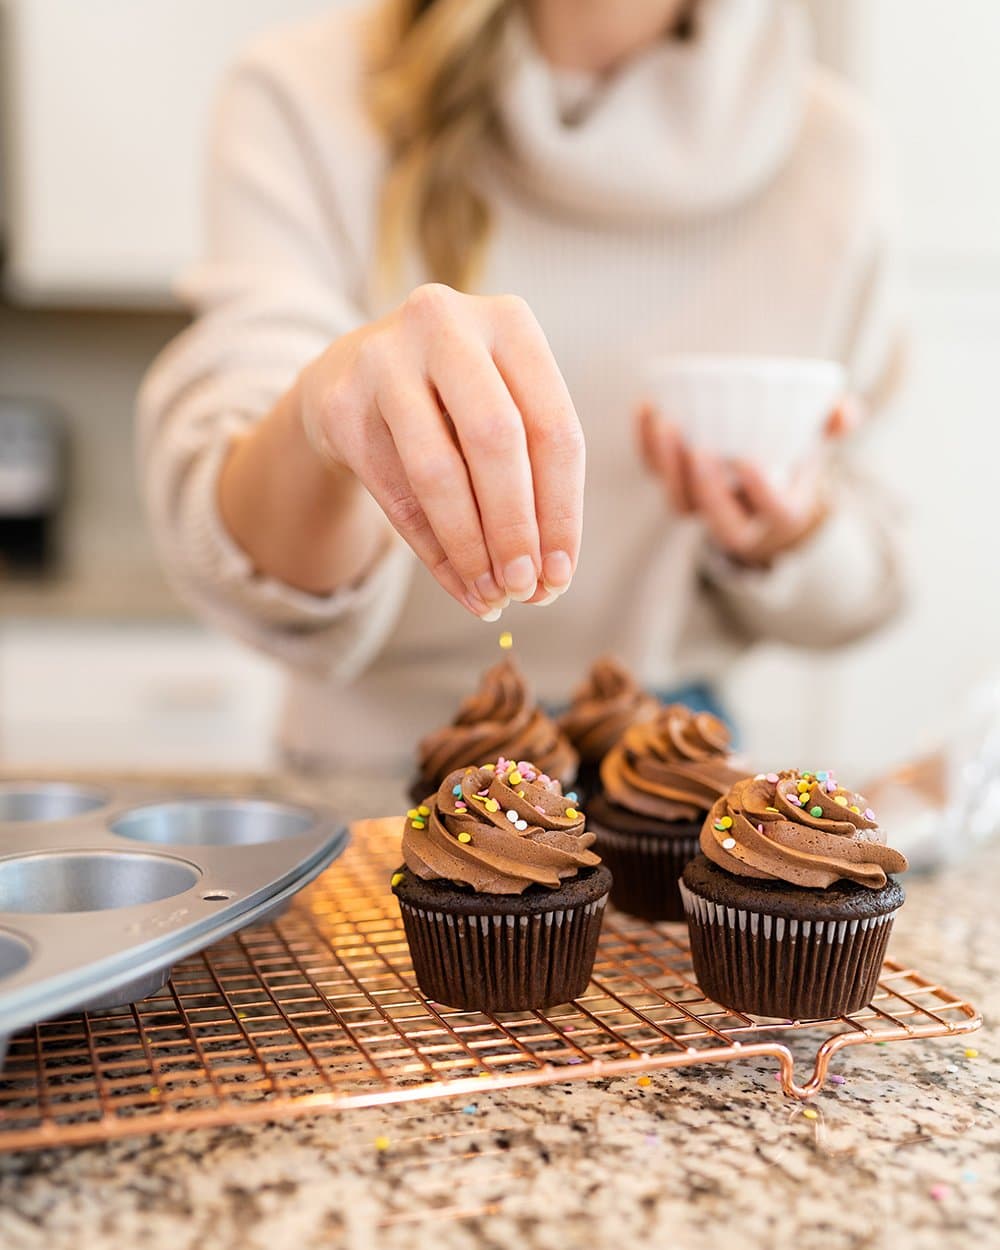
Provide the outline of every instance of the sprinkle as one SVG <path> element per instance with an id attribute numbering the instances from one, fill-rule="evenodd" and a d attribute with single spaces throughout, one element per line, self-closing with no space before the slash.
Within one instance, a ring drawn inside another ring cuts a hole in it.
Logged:
<path id="1" fill-rule="evenodd" d="M 723 832 L 725 828 L 720 821 L 716 821 L 713 826 L 715 830 Z"/>
<path id="2" fill-rule="evenodd" d="M 430 808 L 425 805 L 420 805 L 417 809 L 418 814 L 422 817 L 427 817 L 430 813 Z"/>
<path id="3" fill-rule="evenodd" d="M 773 806 L 767 806 L 765 809 L 766 812 L 778 813 L 779 809 Z"/>
<path id="4" fill-rule="evenodd" d="M 149 1092 L 150 1096 L 154 1097 L 158 1097 L 161 1091 L 160 1091 L 159 1087 L 154 1085 L 149 1088 Z"/>
<path id="5" fill-rule="evenodd" d="M 407 815 L 408 819 L 412 820 L 418 817 L 419 814 L 417 808 L 412 808 L 408 810 Z"/>
<path id="6" fill-rule="evenodd" d="M 659 1143 L 659 1139 L 656 1134 L 645 1134 L 645 1142 L 647 1146 L 654 1146 Z"/>
<path id="7" fill-rule="evenodd" d="M 515 823 L 519 819 L 519 815 L 517 811 L 513 809 L 509 809 L 505 814 L 508 821 Z"/>
<path id="8" fill-rule="evenodd" d="M 722 848 L 728 850 L 735 848 L 736 844 L 736 839 L 730 837 L 723 840 L 721 844 Z"/>
<path id="9" fill-rule="evenodd" d="M 850 811 L 855 814 L 860 814 L 860 808 L 856 805 L 850 805 L 849 808 Z"/>
<path id="10" fill-rule="evenodd" d="M 392 875 L 390 882 L 391 886 L 395 887 L 401 883 L 404 878 L 404 874 L 400 872 L 397 872 Z"/>
<path id="11" fill-rule="evenodd" d="M 568 801 L 574 803 L 578 801 L 578 793 L 574 791 L 570 791 L 564 796 Z"/>
<path id="12" fill-rule="evenodd" d="M 759 823 L 757 826 L 757 829 L 760 834 L 764 833 L 764 825 Z"/>
<path id="13" fill-rule="evenodd" d="M 843 795 L 834 795 L 834 802 L 840 806 L 847 807 L 848 803 L 847 798 Z"/>
<path id="14" fill-rule="evenodd" d="M 647 1087 L 653 1083 L 650 1077 L 646 1075 L 638 1077 L 637 1082 L 638 1086 Z"/>
<path id="15" fill-rule="evenodd" d="M 837 784 L 835 780 L 831 779 L 826 784 L 826 788 L 827 792 L 833 794 L 838 788 Z"/>
<path id="16" fill-rule="evenodd" d="M 839 1074 L 832 1074 L 829 1079 L 832 1085 L 842 1086 L 846 1084 L 846 1078 Z"/>
<path id="17" fill-rule="evenodd" d="M 519 771 L 515 768 L 509 775 L 507 779 L 511 786 L 519 786 L 522 782 L 522 777 Z"/>
<path id="18" fill-rule="evenodd" d="M 496 813 L 499 809 L 499 804 L 495 799 L 487 798 L 484 803 L 485 810 L 491 813 Z"/>
<path id="19" fill-rule="evenodd" d="M 823 781 L 828 780 L 829 776 L 829 771 L 817 771 L 815 775 L 818 780 Z"/>
<path id="20" fill-rule="evenodd" d="M 970 1170 L 962 1172 L 961 1177 L 962 1181 L 966 1183 L 974 1183 L 978 1181 L 978 1174 Z"/>
<path id="21" fill-rule="evenodd" d="M 797 788 L 800 793 L 804 793 L 809 791 L 811 787 L 809 782 L 805 781 L 801 781 L 797 783 Z"/>
<path id="22" fill-rule="evenodd" d="M 864 815 L 866 819 L 871 820 L 875 820 L 875 813 L 870 807 L 865 810 Z"/>
<path id="23" fill-rule="evenodd" d="M 420 830 L 426 828 L 426 822 L 422 820 L 418 819 L 413 819 L 411 822 L 412 828 Z"/>
<path id="24" fill-rule="evenodd" d="M 525 793 L 524 789 L 517 791 L 518 796 L 522 798 L 523 800 L 526 796 Z"/>
<path id="25" fill-rule="evenodd" d="M 478 1108 L 476 1104 L 469 1104 L 462 1108 L 462 1113 L 466 1115 L 476 1115 L 478 1111 Z"/>
<path id="26" fill-rule="evenodd" d="M 823 807 L 816 805 L 809 809 L 810 815 L 816 818 L 819 818 L 823 816 Z"/>
<path id="27" fill-rule="evenodd" d="M 545 815 L 545 808 L 539 805 L 535 805 L 535 810 L 544 815 Z"/>
<path id="28" fill-rule="evenodd" d="M 777 773 L 767 773 L 765 778 L 769 783 L 775 784 L 779 781 L 779 777 Z"/>
<path id="29" fill-rule="evenodd" d="M 812 1120 L 816 1120 L 819 1118 L 819 1114 L 814 1108 L 807 1108 L 803 1110 L 802 1115 L 806 1118 Z"/>
<path id="30" fill-rule="evenodd" d="M 499 638 L 499 645 L 502 650 L 510 650 L 513 646 L 513 637 L 511 631 L 503 631 Z"/>
<path id="31" fill-rule="evenodd" d="M 454 786 L 452 792 L 455 797 L 462 795 L 462 789 L 461 784 Z"/>
<path id="32" fill-rule="evenodd" d="M 811 778 L 815 775 L 810 771 L 802 771 L 801 776 L 805 778 Z"/>
<path id="33" fill-rule="evenodd" d="M 462 831 L 457 836 L 457 840 L 464 845 L 470 843 L 472 839 L 470 833 Z"/>
<path id="34" fill-rule="evenodd" d="M 723 816 L 719 822 L 721 826 L 725 829 L 731 828 L 733 824 L 732 818 L 728 816 Z"/>
<path id="35" fill-rule="evenodd" d="M 802 806 L 802 801 L 798 796 L 787 795 L 787 801 L 793 805 L 800 807 Z M 767 809 L 770 810 L 778 810 L 776 809 Z"/>
<path id="36" fill-rule="evenodd" d="M 484 771 L 495 772 L 497 767 L 491 763 L 490 763 L 483 766 Z"/>
<path id="37" fill-rule="evenodd" d="M 481 803 L 485 803 L 485 796 L 481 794 L 476 794 L 471 796 L 472 800 Z"/>
<path id="38" fill-rule="evenodd" d="M 964 1049 L 964 1057 L 968 1059 L 976 1059 L 979 1055 L 978 1050 L 972 1047 Z"/>
<path id="39" fill-rule="evenodd" d="M 455 802 L 455 811 L 464 813 L 468 811 L 467 803 L 463 802 Z"/>
<path id="40" fill-rule="evenodd" d="M 759 781 L 766 779 L 765 774 L 761 773 L 755 774 L 754 780 Z"/>
<path id="41" fill-rule="evenodd" d="M 565 812 L 566 817 L 572 820 L 579 819 L 580 813 L 575 807 L 568 807 Z"/>
<path id="42" fill-rule="evenodd" d="M 928 1191 L 930 1197 L 936 1201 L 942 1201 L 951 1196 L 951 1187 L 943 1183 L 938 1183 L 931 1186 Z"/>
<path id="43" fill-rule="evenodd" d="M 385 1136 L 377 1136 L 374 1141 L 374 1147 L 376 1151 L 383 1152 L 389 1149 L 391 1143 L 389 1138 Z"/>

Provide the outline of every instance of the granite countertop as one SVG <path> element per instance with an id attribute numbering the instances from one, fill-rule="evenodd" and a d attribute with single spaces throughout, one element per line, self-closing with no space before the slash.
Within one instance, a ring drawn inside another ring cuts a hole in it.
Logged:
<path id="1" fill-rule="evenodd" d="M 1000 947 L 1000 846 L 993 846 L 965 865 L 911 881 L 892 945 L 893 954 L 973 999 L 986 1015 L 987 1029 L 976 1036 L 851 1049 L 834 1060 L 844 1084 L 830 1085 L 807 1107 L 782 1097 L 772 1064 L 673 1070 L 640 1083 L 633 1077 L 480 1095 L 464 1105 L 447 1101 L 338 1113 L 280 1124 L 175 1134 L 0 1158 L 0 1245 L 6 1250 L 187 1250 L 295 1250 L 417 1247 L 560 1250 L 628 1246 L 854 1248 L 997 1245 L 1000 1202 L 1000 1047 L 988 1027 L 1000 1012 L 996 952 Z"/>

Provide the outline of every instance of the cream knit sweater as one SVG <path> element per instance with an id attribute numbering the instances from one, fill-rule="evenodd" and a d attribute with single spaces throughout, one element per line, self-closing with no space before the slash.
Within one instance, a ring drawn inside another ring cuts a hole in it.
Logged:
<path id="1" fill-rule="evenodd" d="M 648 354 L 669 351 L 734 351 L 833 357 L 846 362 L 856 391 L 874 387 L 891 356 L 894 329 L 887 309 L 884 216 L 876 147 L 866 115 L 846 88 L 809 63 L 797 7 L 777 0 L 703 0 L 697 39 L 653 48 L 604 84 L 557 79 L 518 27 L 519 57 L 500 97 L 508 154 L 485 154 L 480 176 L 492 202 L 495 227 L 484 291 L 521 293 L 539 316 L 574 398 L 589 442 L 584 552 L 571 592 L 548 608 L 513 607 L 506 615 L 522 664 L 542 696 L 563 700 L 595 654 L 611 649 L 653 686 L 714 673 L 752 640 L 768 638 L 829 647 L 874 628 L 900 599 L 899 560 L 889 504 L 856 462 L 842 464 L 833 515 L 809 541 L 765 571 L 740 570 L 711 548 L 697 522 L 674 518 L 638 459 L 633 423 L 638 365 Z M 361 106 L 360 11 L 339 9 L 325 18 L 276 33 L 245 52 L 229 78 L 221 98 L 208 175 L 206 259 L 183 285 L 198 319 L 156 362 L 140 398 L 140 458 L 155 535 L 171 577 L 200 614 L 277 658 L 289 671 L 289 696 L 281 734 L 286 750 L 324 763 L 397 765 L 410 757 L 415 738 L 443 721 L 496 654 L 497 628 L 477 622 L 449 600 L 399 540 L 363 583 L 322 599 L 258 577 L 222 525 L 215 500 L 218 469 L 231 433 L 260 418 L 328 341 L 385 310 L 373 292 L 376 204 L 384 154 Z"/>

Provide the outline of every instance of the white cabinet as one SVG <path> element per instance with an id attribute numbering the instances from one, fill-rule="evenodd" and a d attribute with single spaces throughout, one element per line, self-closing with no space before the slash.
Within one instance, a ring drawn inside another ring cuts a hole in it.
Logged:
<path id="1" fill-rule="evenodd" d="M 200 185 L 207 123 L 217 82 L 237 47 L 266 27 L 329 10 L 337 0 L 0 0 L 4 29 L 0 78 L 8 139 L 5 177 L 8 286 L 18 298 L 31 302 L 166 305 L 173 277 L 198 252 Z"/>
<path id="2" fill-rule="evenodd" d="M 7 769 L 205 770 L 257 770 L 272 765 L 272 736 L 282 680 L 276 666 L 226 639 L 193 626 L 114 626 L 108 625 L 15 623 L 0 625 L 0 766 Z"/>

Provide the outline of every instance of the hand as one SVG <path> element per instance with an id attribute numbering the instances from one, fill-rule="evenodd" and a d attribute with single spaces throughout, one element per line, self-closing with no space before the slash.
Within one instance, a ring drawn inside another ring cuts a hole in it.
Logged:
<path id="1" fill-rule="evenodd" d="M 756 465 L 745 461 L 726 463 L 711 454 L 686 446 L 673 424 L 646 406 L 639 413 L 640 450 L 647 467 L 663 482 L 671 505 L 680 516 L 699 516 L 716 546 L 733 559 L 749 566 L 767 566 L 775 557 L 805 541 L 822 523 L 827 513 L 822 482 L 815 471 L 799 469 L 788 488 L 777 491 Z M 857 426 L 860 406 L 852 399 L 845 399 L 829 417 L 824 434 L 830 440 L 841 438 Z"/>
<path id="2" fill-rule="evenodd" d="M 435 284 L 419 287 L 393 313 L 338 340 L 302 374 L 299 383 L 302 420 L 311 445 L 327 463 L 347 469 L 362 482 L 397 530 L 448 592 L 477 616 L 495 620 L 510 599 L 545 604 L 566 590 L 575 571 L 581 539 L 585 450 L 581 427 L 564 381 L 542 331 L 526 303 L 514 296 L 477 297 Z"/>

